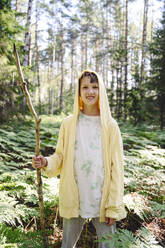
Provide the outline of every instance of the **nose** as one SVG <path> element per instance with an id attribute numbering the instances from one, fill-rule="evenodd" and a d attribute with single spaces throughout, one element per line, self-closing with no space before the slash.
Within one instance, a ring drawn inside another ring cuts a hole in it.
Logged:
<path id="1" fill-rule="evenodd" d="M 92 94 L 94 93 L 94 92 L 93 88 L 89 88 L 89 92 L 87 93 Z"/>

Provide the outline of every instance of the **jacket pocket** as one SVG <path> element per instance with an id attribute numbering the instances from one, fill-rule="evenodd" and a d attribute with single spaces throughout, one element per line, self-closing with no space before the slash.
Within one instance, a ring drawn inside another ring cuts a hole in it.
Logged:
<path id="1" fill-rule="evenodd" d="M 68 181 L 70 180 L 65 181 L 64 179 L 60 182 L 59 195 L 59 203 L 61 207 L 70 208 L 74 207 L 78 207 L 78 195 L 77 191 L 76 186 L 73 182 Z"/>

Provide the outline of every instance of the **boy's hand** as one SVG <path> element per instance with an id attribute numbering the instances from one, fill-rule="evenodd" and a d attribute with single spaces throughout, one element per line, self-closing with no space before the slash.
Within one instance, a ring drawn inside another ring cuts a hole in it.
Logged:
<path id="1" fill-rule="evenodd" d="M 40 168 L 38 169 L 43 168 L 47 166 L 47 159 L 41 155 L 37 156 L 32 157 L 32 167 L 36 169 L 38 168 Z"/>
<path id="2" fill-rule="evenodd" d="M 111 226 L 111 225 L 115 224 L 116 221 L 117 220 L 112 218 L 106 217 L 106 224 L 107 226 Z"/>

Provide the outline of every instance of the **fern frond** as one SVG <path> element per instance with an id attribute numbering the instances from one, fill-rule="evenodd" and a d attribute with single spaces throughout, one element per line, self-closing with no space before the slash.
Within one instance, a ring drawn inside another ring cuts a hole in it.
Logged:
<path id="1" fill-rule="evenodd" d="M 22 224 L 21 217 L 22 213 L 23 215 L 23 210 L 20 209 L 16 204 L 18 203 L 14 198 L 9 196 L 4 192 L 0 192 L 0 223 L 4 223 L 4 222 L 12 225 L 16 225 L 16 221 L 17 221 L 21 224 Z"/>
<path id="2" fill-rule="evenodd" d="M 136 193 L 130 193 L 132 194 L 128 194 L 124 196 L 124 202 L 126 206 L 129 211 L 134 211 L 134 213 L 138 215 L 143 221 L 146 216 L 146 212 L 151 213 L 151 208 L 149 206 L 148 200 L 143 196 L 140 195 Z"/>
<path id="3" fill-rule="evenodd" d="M 137 236 L 139 239 L 140 240 L 143 242 L 146 247 L 147 248 L 163 248 L 158 244 L 158 240 L 157 242 L 156 239 L 150 230 L 144 227 L 142 227 L 142 228 L 138 230 L 137 235 Z"/>
<path id="4" fill-rule="evenodd" d="M 109 248 L 151 248 L 162 248 L 158 243 L 153 235 L 148 229 L 143 227 L 144 228 L 139 229 L 137 233 L 139 234 L 135 235 L 132 232 L 125 229 L 117 229 L 115 233 L 113 234 L 107 234 L 102 237 L 103 238 L 99 240 L 99 242 L 103 242 L 109 244 Z"/>

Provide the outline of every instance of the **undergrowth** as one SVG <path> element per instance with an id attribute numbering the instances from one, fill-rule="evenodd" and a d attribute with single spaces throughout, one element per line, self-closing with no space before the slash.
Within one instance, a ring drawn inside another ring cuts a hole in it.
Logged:
<path id="1" fill-rule="evenodd" d="M 136 235 L 136 236 L 130 231 L 129 231 L 126 229 L 119 229 L 114 233 L 116 234 L 111 235 L 111 239 L 106 235 L 105 234 L 101 240 L 103 243 L 107 243 L 109 244 L 109 248 L 130 248 L 159 248 L 163 247 L 159 245 L 151 231 L 149 229 L 142 227 L 143 228 L 139 229 Z"/>
<path id="2" fill-rule="evenodd" d="M 42 237 L 40 232 L 39 211 L 36 180 L 36 172 L 31 165 L 31 159 L 34 154 L 35 148 L 35 124 L 31 119 L 23 122 L 10 123 L 10 125 L 4 125 L 0 127 L 0 248 L 5 247 L 42 247 Z M 41 151 L 42 154 L 47 155 L 51 154 L 55 149 L 61 120 L 60 118 L 51 120 L 51 117 L 43 117 L 40 129 Z M 58 179 L 47 179 L 43 174 L 43 190 L 45 210 L 45 217 L 50 219 L 50 216 L 55 216 L 55 212 L 54 208 L 58 205 Z M 47 227 L 47 232 L 49 235 L 51 225 L 52 223 Z"/>
<path id="3" fill-rule="evenodd" d="M 125 193 L 124 200 L 127 212 L 127 218 L 119 222 L 117 232 L 111 236 L 111 241 L 108 236 L 103 237 L 104 241 L 115 247 L 124 248 L 138 248 L 142 247 L 147 248 L 156 248 L 165 246 L 165 233 L 164 229 L 165 219 L 165 210 L 164 206 L 165 200 L 165 155 L 164 151 L 165 137 L 165 132 L 158 130 L 154 127 L 141 126 L 135 127 L 129 124 L 120 124 L 124 144 L 125 164 Z M 4 125 L 0 127 L 0 248 L 11 247 L 42 248 L 42 236 L 40 230 L 39 212 L 36 179 L 36 172 L 31 166 L 31 159 L 34 154 L 35 146 L 35 124 L 31 119 L 27 119 L 23 122 L 16 122 L 9 125 Z M 43 184 L 44 200 L 47 234 L 50 240 L 58 226 L 54 219 L 58 222 L 57 218 L 58 200 L 58 178 L 54 179 L 47 179 L 43 174 Z M 40 135 L 41 143 L 41 153 L 46 156 L 51 154 L 55 150 L 60 123 L 63 116 L 57 118 L 42 116 Z M 154 230 L 154 225 L 150 225 L 156 220 L 161 230 L 161 235 Z M 51 247 L 56 247 L 53 241 Z"/>

